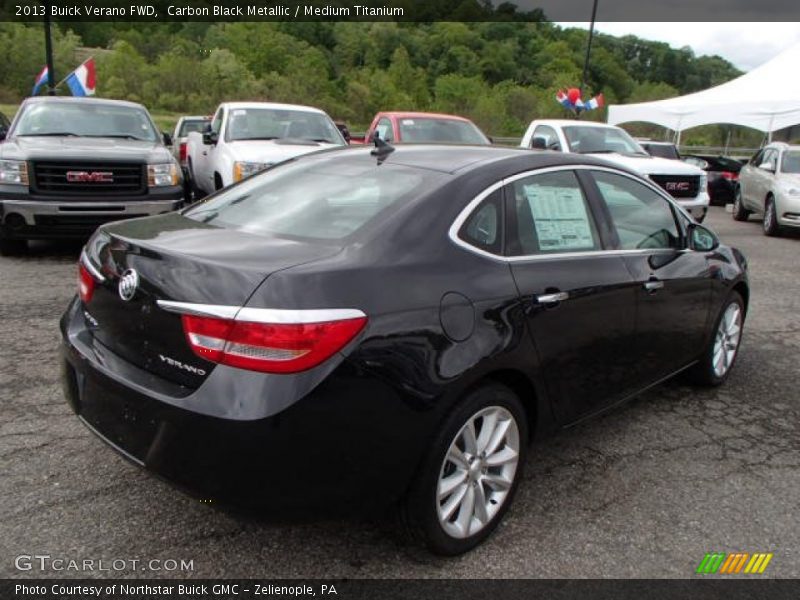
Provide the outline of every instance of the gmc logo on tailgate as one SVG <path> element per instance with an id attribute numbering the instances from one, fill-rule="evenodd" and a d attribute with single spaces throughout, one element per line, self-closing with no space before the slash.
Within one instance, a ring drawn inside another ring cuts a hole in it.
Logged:
<path id="1" fill-rule="evenodd" d="M 670 192 L 677 191 L 689 191 L 690 187 L 690 182 L 666 182 L 665 189 Z"/>
<path id="2" fill-rule="evenodd" d="M 68 171 L 66 174 L 66 181 L 73 183 L 110 183 L 114 181 L 113 174 L 112 172 L 97 172 L 75 171 Z"/>

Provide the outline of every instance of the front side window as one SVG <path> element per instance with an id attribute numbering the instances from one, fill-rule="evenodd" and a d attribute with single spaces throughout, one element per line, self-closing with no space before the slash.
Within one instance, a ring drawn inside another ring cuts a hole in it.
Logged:
<path id="1" fill-rule="evenodd" d="M 376 127 L 376 133 L 381 140 L 385 141 L 390 142 L 394 140 L 392 125 L 389 119 L 385 118 L 381 118 L 378 123 Z"/>
<path id="2" fill-rule="evenodd" d="M 537 138 L 541 138 L 545 148 L 550 150 L 561 151 L 561 145 L 558 137 L 555 131 L 552 127 L 542 125 L 538 125 L 534 131 L 532 141 Z"/>
<path id="3" fill-rule="evenodd" d="M 534 175 L 517 180 L 505 187 L 511 213 L 510 223 L 515 235 L 509 237 L 509 254 L 517 256 L 598 250 L 601 246 L 597 230 L 585 196 L 574 172 L 570 170 Z"/>
<path id="4" fill-rule="evenodd" d="M 218 134 L 220 133 L 223 119 L 224 115 L 224 111 L 221 107 L 217 112 L 213 119 L 211 126 L 211 131 Z"/>
<path id="5" fill-rule="evenodd" d="M 15 128 L 14 136 L 64 136 L 87 137 L 107 137 L 138 140 L 153 142 L 158 140 L 159 136 L 146 110 L 134 106 L 78 101 L 44 102 L 33 103 L 25 108 Z"/>
<path id="6" fill-rule="evenodd" d="M 681 237 L 672 208 L 667 200 L 644 184 L 625 176 L 601 171 L 593 171 L 593 175 L 617 232 L 621 249 L 653 249 L 670 248 L 677 249 L 681 247 Z"/>
<path id="7" fill-rule="evenodd" d="M 773 171 L 775 171 L 777 167 L 777 163 L 778 155 L 777 151 L 773 149 L 770 149 L 765 152 L 763 159 L 763 163 L 766 169 Z"/>

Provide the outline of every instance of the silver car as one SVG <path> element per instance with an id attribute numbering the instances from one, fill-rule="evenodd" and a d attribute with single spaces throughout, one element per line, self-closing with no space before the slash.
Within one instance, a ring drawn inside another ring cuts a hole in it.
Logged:
<path id="1" fill-rule="evenodd" d="M 745 221 L 751 213 L 763 215 L 764 234 L 771 236 L 779 235 L 784 228 L 800 228 L 800 146 L 794 146 L 783 143 L 771 143 L 755 154 L 739 173 L 739 182 L 735 192 L 733 211 L 733 218 L 738 221 Z"/>

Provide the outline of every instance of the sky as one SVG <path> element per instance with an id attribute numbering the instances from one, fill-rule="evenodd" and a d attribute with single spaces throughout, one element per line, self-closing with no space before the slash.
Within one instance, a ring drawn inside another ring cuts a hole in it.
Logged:
<path id="1" fill-rule="evenodd" d="M 743 71 L 747 71 L 767 61 L 785 49 L 800 41 L 800 23 L 796 22 L 771 23 L 767 22 L 725 22 L 721 23 L 701 22 L 681 22 L 677 23 L 661 22 L 597 22 L 596 31 L 617 36 L 632 34 L 644 39 L 667 42 L 673 47 L 678 48 L 685 46 L 691 47 L 697 55 L 718 55 L 726 59 Z M 590 23 L 560 22 L 559 25 L 566 27 L 580 27 L 588 29 Z"/>

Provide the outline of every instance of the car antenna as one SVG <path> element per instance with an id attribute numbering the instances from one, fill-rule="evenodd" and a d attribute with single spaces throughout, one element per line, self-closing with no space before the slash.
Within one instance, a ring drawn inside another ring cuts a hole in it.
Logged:
<path id="1" fill-rule="evenodd" d="M 377 133 L 377 131 L 373 137 L 375 148 L 369 153 L 373 156 L 376 156 L 378 160 L 378 165 L 382 164 L 389 154 L 390 154 L 396 150 L 396 148 L 387 142 L 381 139 Z"/>

